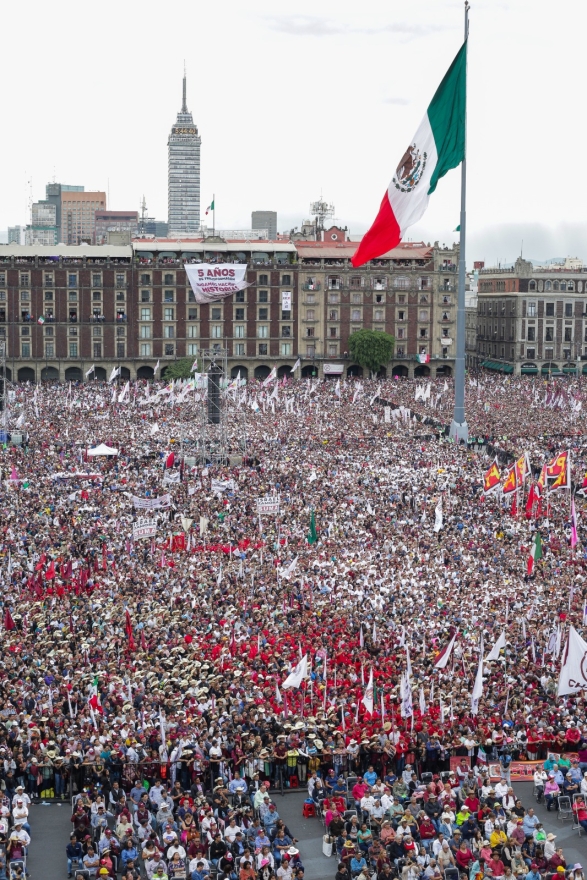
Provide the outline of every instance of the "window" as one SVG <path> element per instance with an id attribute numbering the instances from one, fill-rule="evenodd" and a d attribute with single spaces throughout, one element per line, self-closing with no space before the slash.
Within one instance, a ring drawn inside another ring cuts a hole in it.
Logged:
<path id="1" fill-rule="evenodd" d="M 30 342 L 22 342 L 21 345 L 21 356 L 24 358 L 28 358 L 30 357 L 31 347 Z"/>
<path id="2" fill-rule="evenodd" d="M 260 338 L 268 338 L 269 335 L 268 330 L 268 325 L 258 325 L 257 330 L 257 337 Z"/>
<path id="3" fill-rule="evenodd" d="M 20 295 L 20 299 L 22 302 L 26 302 L 30 301 L 30 292 L 28 291 L 21 291 Z"/>
<path id="4" fill-rule="evenodd" d="M 406 338 L 406 335 L 405 328 L 401 327 L 398 327 L 396 333 L 397 338 L 402 339 Z"/>
<path id="5" fill-rule="evenodd" d="M 101 358 L 102 356 L 102 344 L 94 341 L 93 346 L 93 357 L 96 358 Z"/>
<path id="6" fill-rule="evenodd" d="M 306 328 L 306 336 L 311 338 L 315 336 L 315 328 L 311 327 L 307 327 L 309 328 Z"/>
<path id="7" fill-rule="evenodd" d="M 268 303 L 269 299 L 268 298 L 268 291 L 264 290 L 263 291 L 259 291 L 259 302 L 264 303 Z"/>
<path id="8" fill-rule="evenodd" d="M 151 277 L 149 273 L 142 273 L 140 279 L 140 283 L 144 285 L 150 285 L 151 283 Z"/>
<path id="9" fill-rule="evenodd" d="M 246 291 L 242 290 L 241 291 L 237 291 L 235 295 L 235 302 L 240 303 L 244 303 L 245 301 L 245 292 Z"/>
<path id="10" fill-rule="evenodd" d="M 261 344 L 260 343 L 258 347 L 259 351 L 258 352 L 260 356 L 266 356 L 268 353 L 268 346 L 265 342 Z"/>
<path id="11" fill-rule="evenodd" d="M 150 339 L 151 337 L 151 326 L 149 325 L 141 325 L 140 328 L 140 338 L 143 339 Z"/>
<path id="12" fill-rule="evenodd" d="M 54 328 L 52 327 L 45 327 L 44 333 L 45 337 L 53 337 L 54 335 Z"/>
<path id="13" fill-rule="evenodd" d="M 419 335 L 422 339 L 423 338 L 427 337 L 427 328 L 419 328 Z"/>
<path id="14" fill-rule="evenodd" d="M 223 334 L 223 326 L 220 324 L 213 324 L 211 328 L 211 338 L 217 339 L 222 338 Z"/>
<path id="15" fill-rule="evenodd" d="M 175 334 L 173 325 L 165 325 L 163 329 L 163 334 L 164 338 L 168 338 L 169 339 L 174 338 Z"/>
<path id="16" fill-rule="evenodd" d="M 315 320 L 315 313 L 314 309 L 307 309 L 306 312 L 306 319 L 307 321 L 311 321 Z"/>
<path id="17" fill-rule="evenodd" d="M 315 355 L 315 346 L 313 345 L 307 345 L 306 348 L 306 356 L 310 357 L 314 357 Z"/>
<path id="18" fill-rule="evenodd" d="M 146 303 L 150 302 L 150 291 L 148 290 L 141 290 L 141 302 Z"/>
<path id="19" fill-rule="evenodd" d="M 188 325 L 187 330 L 187 337 L 190 338 L 197 338 L 199 334 L 199 329 L 197 325 Z"/>
<path id="20" fill-rule="evenodd" d="M 419 281 L 419 286 L 420 290 L 428 289 L 429 285 L 429 278 L 427 277 L 421 277 Z"/>
<path id="21" fill-rule="evenodd" d="M 215 321 L 219 321 L 222 320 L 222 311 L 220 307 L 213 307 L 211 310 L 211 319 Z"/>
<path id="22" fill-rule="evenodd" d="M 529 285 L 529 290 L 531 291 L 535 291 L 536 289 L 536 283 L 534 280 L 530 280 Z"/>
<path id="23" fill-rule="evenodd" d="M 241 321 L 245 320 L 245 309 L 243 308 L 236 308 L 235 311 L 235 320 L 239 320 Z"/>
<path id="24" fill-rule="evenodd" d="M 189 307 L 188 310 L 188 320 L 197 320 L 197 308 Z"/>
<path id="25" fill-rule="evenodd" d="M 245 325 L 243 325 L 237 324 L 239 325 L 234 325 L 234 336 L 237 338 L 245 338 Z"/>
<path id="26" fill-rule="evenodd" d="M 329 336 L 332 338 L 337 338 L 338 334 L 338 331 L 337 327 L 330 327 L 329 330 Z"/>
<path id="27" fill-rule="evenodd" d="M 268 280 L 268 276 L 265 274 L 260 274 L 259 277 L 258 283 L 261 285 L 268 285 L 269 281 Z"/>
<path id="28" fill-rule="evenodd" d="M 77 274 L 75 273 L 69 273 L 68 276 L 68 287 L 77 287 Z"/>
<path id="29" fill-rule="evenodd" d="M 94 287 L 98 287 L 102 286 L 102 278 L 101 274 L 97 273 L 93 273 L 92 276 L 92 286 Z"/>
<path id="30" fill-rule="evenodd" d="M 53 301 L 53 291 L 45 291 L 44 296 L 44 300 L 47 301 Z"/>
<path id="31" fill-rule="evenodd" d="M 428 321 L 428 314 L 427 310 L 420 310 L 419 313 L 419 321 Z M 443 319 L 447 320 L 446 319 L 443 314 Z"/>
<path id="32" fill-rule="evenodd" d="M 553 284 L 553 291 L 559 291 L 559 282 L 555 280 Z"/>
<path id="33" fill-rule="evenodd" d="M 20 276 L 20 286 L 25 287 L 29 286 L 30 276 L 29 278 L 29 273 L 21 273 Z"/>
<path id="34" fill-rule="evenodd" d="M 565 303 L 565 312 L 564 310 L 565 317 L 570 318 L 573 316 L 573 304 L 571 303 Z"/>
<path id="35" fill-rule="evenodd" d="M 92 335 L 95 337 L 101 338 L 102 334 L 102 331 L 100 327 L 96 327 L 92 328 Z"/>
<path id="36" fill-rule="evenodd" d="M 328 354 L 331 356 L 337 356 L 338 354 L 338 346 L 339 345 L 330 343 L 328 346 Z"/>
<path id="37" fill-rule="evenodd" d="M 187 354 L 193 356 L 197 355 L 198 351 L 198 347 L 197 343 L 188 343 L 187 346 Z"/>
<path id="38" fill-rule="evenodd" d="M 377 291 L 386 289 L 386 279 L 383 277 L 379 277 L 374 279 L 373 284 L 373 289 Z"/>
<path id="39" fill-rule="evenodd" d="M 165 290 L 164 293 L 164 302 L 173 302 L 174 300 L 174 291 L 172 290 Z"/>
<path id="40" fill-rule="evenodd" d="M 268 308 L 259 308 L 258 315 L 258 319 L 261 320 L 268 320 Z"/>
<path id="41" fill-rule="evenodd" d="M 150 308 L 141 308 L 141 321 L 150 321 L 151 319 L 151 312 Z"/>
<path id="42" fill-rule="evenodd" d="M 164 320 L 167 321 L 173 321 L 174 319 L 174 309 L 172 308 L 166 307 L 168 308 L 164 308 Z"/>
<path id="43" fill-rule="evenodd" d="M 554 328 L 552 327 L 546 327 L 545 332 L 545 341 L 550 342 L 554 341 Z"/>
<path id="44" fill-rule="evenodd" d="M 351 320 L 354 321 L 360 321 L 361 319 L 361 313 L 359 309 L 352 309 L 351 312 Z"/>
<path id="45" fill-rule="evenodd" d="M 405 304 L 406 300 L 406 298 L 404 294 L 401 294 L 397 295 L 397 303 L 400 304 Z"/>
<path id="46" fill-rule="evenodd" d="M 400 321 L 404 321 L 405 319 L 405 311 L 403 310 L 399 310 L 398 313 L 398 320 Z"/>
<path id="47" fill-rule="evenodd" d="M 552 348 L 546 348 L 544 349 L 545 355 L 545 359 L 550 360 L 553 358 L 554 354 L 554 349 Z"/>
<path id="48" fill-rule="evenodd" d="M 126 283 L 125 274 L 121 273 L 117 273 L 119 274 L 116 274 L 116 286 L 118 287 L 122 287 L 126 286 Z"/>
<path id="49" fill-rule="evenodd" d="M 286 274 L 282 276 L 281 284 L 287 286 L 291 285 L 291 276 L 288 274 Z"/>
<path id="50" fill-rule="evenodd" d="M 235 343 L 233 346 L 233 352 L 235 356 L 244 356 L 245 354 L 245 347 L 244 343 Z"/>
<path id="51" fill-rule="evenodd" d="M 409 285 L 409 278 L 405 276 L 398 276 L 393 279 L 393 287 L 396 289 L 408 289 Z"/>
<path id="52" fill-rule="evenodd" d="M 194 291 L 190 288 L 190 290 L 188 292 L 188 302 L 196 302 Z"/>
<path id="53" fill-rule="evenodd" d="M 281 343 L 280 347 L 282 356 L 290 356 L 291 354 L 291 347 L 292 349 L 291 343 Z"/>
<path id="54" fill-rule="evenodd" d="M 164 284 L 168 285 L 172 285 L 175 283 L 174 276 L 172 273 L 166 273 L 164 276 Z"/>
<path id="55" fill-rule="evenodd" d="M 535 358 L 536 354 L 536 352 L 535 348 L 527 348 L 526 352 L 526 356 L 529 358 Z"/>
<path id="56" fill-rule="evenodd" d="M 164 348 L 164 355 L 168 357 L 174 355 L 175 351 L 174 344 L 172 343 L 165 343 Z"/>
<path id="57" fill-rule="evenodd" d="M 316 302 L 316 298 L 315 298 L 314 294 L 307 294 L 306 297 L 306 301 L 308 304 L 312 303 L 312 304 Z"/>
<path id="58" fill-rule="evenodd" d="M 536 317 L 537 310 L 536 307 L 536 303 L 534 302 L 528 302 L 527 307 L 527 316 L 532 318 Z"/>
<path id="59" fill-rule="evenodd" d="M 564 330 L 564 341 L 567 342 L 571 342 L 572 340 L 572 328 L 570 327 L 565 327 Z"/>
<path id="60" fill-rule="evenodd" d="M 352 296 L 351 300 L 353 304 L 361 304 L 362 300 L 362 297 L 360 293 L 353 293 Z"/>
<path id="61" fill-rule="evenodd" d="M 374 320 L 379 321 L 385 320 L 384 319 L 384 314 L 383 310 L 377 308 L 374 312 Z"/>
<path id="62" fill-rule="evenodd" d="M 53 275 L 49 273 L 45 273 L 44 278 L 44 280 L 45 286 L 49 287 L 53 286 Z"/>
<path id="63" fill-rule="evenodd" d="M 101 302 L 101 292 L 99 291 L 93 291 L 92 294 L 92 301 L 95 302 Z"/>
<path id="64" fill-rule="evenodd" d="M 549 303 L 547 302 L 545 306 L 545 313 L 547 317 L 554 317 L 555 313 L 555 304 L 553 303 Z"/>
<path id="65" fill-rule="evenodd" d="M 328 296 L 328 302 L 331 303 L 339 303 L 340 301 L 340 294 L 338 293 L 330 292 Z"/>
<path id="66" fill-rule="evenodd" d="M 333 321 L 337 321 L 338 319 L 338 311 L 336 310 L 330 310 L 329 313 L 329 320 Z"/>
<path id="67" fill-rule="evenodd" d="M 396 357 L 401 358 L 405 357 L 405 346 L 401 345 L 402 346 L 396 346 Z"/>
<path id="68" fill-rule="evenodd" d="M 70 327 L 68 332 L 69 334 L 69 336 L 77 336 L 78 334 L 78 329 L 75 327 Z"/>
<path id="69" fill-rule="evenodd" d="M 117 342 L 116 345 L 116 354 L 117 358 L 124 358 L 125 356 L 125 343 L 123 342 Z"/>
<path id="70" fill-rule="evenodd" d="M 150 343 L 141 343 L 140 346 L 140 353 L 141 357 L 150 357 L 151 355 L 151 347 Z"/>
<path id="71" fill-rule="evenodd" d="M 535 327 L 528 327 L 527 332 L 527 340 L 532 342 L 535 341 L 536 337 L 535 332 Z"/>
<path id="72" fill-rule="evenodd" d="M 281 336 L 284 337 L 291 337 L 292 333 L 291 332 L 291 325 L 283 325 L 281 328 Z"/>
<path id="73" fill-rule="evenodd" d="M 329 276 L 327 280 L 327 285 L 329 290 L 339 290 L 341 286 L 339 276 Z"/>

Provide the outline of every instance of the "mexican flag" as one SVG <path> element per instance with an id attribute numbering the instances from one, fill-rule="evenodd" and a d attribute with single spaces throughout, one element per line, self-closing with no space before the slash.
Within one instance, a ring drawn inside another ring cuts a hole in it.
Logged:
<path id="1" fill-rule="evenodd" d="M 463 161 L 465 154 L 466 82 L 467 41 L 464 42 L 437 90 L 415 135 L 410 142 L 396 169 L 382 202 L 376 219 L 362 240 L 352 260 L 352 264 L 357 267 L 388 252 L 399 244 L 409 227 L 418 222 L 426 210 L 430 193 L 434 192 L 440 178 Z"/>
<path id="2" fill-rule="evenodd" d="M 310 545 L 316 543 L 317 539 L 317 534 L 315 520 L 315 515 L 312 509 L 311 515 L 309 532 L 307 536 L 307 540 Z"/>
<path id="3" fill-rule="evenodd" d="M 96 676 L 91 686 L 89 695 L 88 702 L 92 709 L 102 713 L 103 711 L 100 701 L 100 698 L 98 688 L 98 677 Z"/>
<path id="4" fill-rule="evenodd" d="M 534 571 L 535 563 L 539 561 L 542 557 L 542 545 L 540 533 L 536 532 L 527 563 L 527 572 L 530 576 Z"/>
<path id="5" fill-rule="evenodd" d="M 43 315 L 41 315 L 38 319 L 38 324 L 42 324 L 41 325 L 45 323 L 45 319 Z"/>
<path id="6" fill-rule="evenodd" d="M 213 211 L 215 207 L 214 201 L 213 199 L 211 203 L 206 210 L 205 215 L 206 215 L 211 211 Z"/>
<path id="7" fill-rule="evenodd" d="M 416 360 L 421 364 L 426 364 L 430 362 L 430 355 L 427 353 L 420 353 L 416 355 Z"/>

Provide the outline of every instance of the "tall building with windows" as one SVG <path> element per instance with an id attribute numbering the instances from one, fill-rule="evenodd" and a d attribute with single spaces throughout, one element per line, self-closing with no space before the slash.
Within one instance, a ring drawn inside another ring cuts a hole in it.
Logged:
<path id="1" fill-rule="evenodd" d="M 66 190 L 62 187 L 61 194 L 61 241 L 69 245 L 78 245 L 82 243 L 95 244 L 95 235 L 96 227 L 95 223 L 96 211 L 106 211 L 106 192 L 93 192 Z"/>
<path id="2" fill-rule="evenodd" d="M 251 217 L 251 226 L 252 230 L 267 230 L 268 239 L 273 241 L 277 239 L 277 212 L 273 211 L 253 211 Z"/>
<path id="3" fill-rule="evenodd" d="M 186 77 L 184 72 L 183 83 L 183 98 L 181 111 L 177 115 L 177 120 L 171 131 L 168 141 L 168 212 L 169 234 L 172 238 L 183 235 L 195 235 L 200 228 L 200 155 L 201 139 L 191 113 L 187 110 L 186 95 Z"/>

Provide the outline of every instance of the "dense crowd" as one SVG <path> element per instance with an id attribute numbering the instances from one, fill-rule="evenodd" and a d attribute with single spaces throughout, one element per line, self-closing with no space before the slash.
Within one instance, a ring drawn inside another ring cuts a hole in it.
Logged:
<path id="1" fill-rule="evenodd" d="M 446 380 L 234 383 L 225 391 L 231 452 L 237 451 L 246 411 L 247 457 L 235 467 L 193 466 L 204 388 L 147 383 L 19 386 L 11 390 L 9 429 L 24 435 L 23 446 L 6 445 L 0 461 L 2 615 L 4 624 L 0 678 L 2 783 L 7 799 L 75 798 L 69 869 L 98 873 L 203 879 L 211 871 L 238 878 L 303 877 L 303 851 L 272 802 L 276 788 L 300 787 L 324 817 L 336 851 L 356 877 L 368 866 L 381 877 L 433 878 L 448 866 L 500 878 L 496 852 L 508 877 L 523 870 L 511 832 L 530 815 L 482 769 L 499 764 L 507 784 L 507 761 L 573 752 L 587 766 L 585 694 L 557 699 L 556 682 L 567 625 L 584 634 L 585 556 L 582 495 L 577 495 L 579 545 L 570 548 L 569 493 L 554 493 L 538 519 L 496 493 L 483 498 L 483 477 L 497 448 L 516 456 L 528 450 L 534 472 L 559 449 L 570 449 L 573 477 L 580 486 L 587 463 L 581 413 L 587 383 L 481 377 L 467 386 L 467 417 L 476 445 L 456 447 L 439 429 L 451 419 L 452 387 Z M 525 867 L 543 877 L 556 868 L 534 829 L 519 845 Z M 505 647 L 484 664 L 483 692 L 475 715 L 471 700 L 482 638 L 487 652 L 505 630 Z M 536 530 L 541 533 L 543 557 L 529 576 L 526 562 Z M 139 516 L 157 524 L 154 537 L 132 537 Z M 258 514 L 257 500 L 279 494 L 279 513 Z M 308 670 L 299 687 L 282 687 L 289 673 L 306 661 Z M 557 764 L 559 793 L 544 785 L 553 808 L 570 781 Z M 464 865 L 457 833 L 465 821 L 471 859 Z M 453 642 L 449 663 L 435 670 L 438 653 Z M 102 442 L 118 453 L 93 457 L 91 451 Z M 450 758 L 464 758 L 452 776 Z M 342 814 L 356 808 L 356 822 Z"/>

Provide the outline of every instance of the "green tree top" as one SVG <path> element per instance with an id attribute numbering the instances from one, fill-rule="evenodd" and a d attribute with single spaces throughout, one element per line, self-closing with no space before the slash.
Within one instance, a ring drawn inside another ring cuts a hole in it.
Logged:
<path id="1" fill-rule="evenodd" d="M 191 368 L 194 362 L 194 358 L 182 358 L 176 361 L 174 361 L 165 367 L 164 368 L 164 378 L 166 381 L 180 379 L 188 379 L 192 377 Z"/>
<path id="2" fill-rule="evenodd" d="M 362 367 L 376 373 L 392 359 L 395 341 L 394 337 L 384 332 L 363 329 L 349 335 L 349 350 L 353 359 Z"/>

